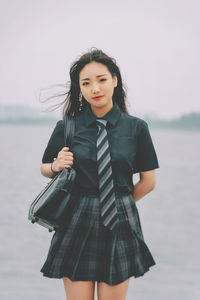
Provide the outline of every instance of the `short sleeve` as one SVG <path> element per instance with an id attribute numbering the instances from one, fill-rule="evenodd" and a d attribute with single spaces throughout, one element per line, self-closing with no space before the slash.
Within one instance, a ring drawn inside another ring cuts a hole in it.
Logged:
<path id="1" fill-rule="evenodd" d="M 53 159 L 57 157 L 58 153 L 64 146 L 64 131 L 63 120 L 59 120 L 56 124 L 56 125 L 51 135 L 46 148 L 43 155 L 42 159 L 42 163 L 49 163 L 53 161 Z"/>
<path id="2" fill-rule="evenodd" d="M 137 143 L 136 154 L 134 162 L 133 171 L 133 173 L 136 173 L 151 170 L 158 168 L 159 168 L 159 165 L 157 156 L 153 143 L 149 130 L 148 124 L 143 120 L 142 121 L 139 125 L 138 123 Z"/>

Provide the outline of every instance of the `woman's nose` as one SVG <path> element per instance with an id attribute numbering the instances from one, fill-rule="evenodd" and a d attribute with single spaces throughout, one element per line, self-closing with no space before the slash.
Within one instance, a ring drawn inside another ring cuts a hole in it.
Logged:
<path id="1" fill-rule="evenodd" d="M 98 84 L 93 84 L 92 87 L 92 92 L 94 93 L 99 92 L 100 89 Z"/>

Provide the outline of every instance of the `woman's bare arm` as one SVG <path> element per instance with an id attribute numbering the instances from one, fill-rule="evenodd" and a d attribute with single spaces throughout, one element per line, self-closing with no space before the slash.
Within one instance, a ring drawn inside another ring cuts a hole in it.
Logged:
<path id="1" fill-rule="evenodd" d="M 52 172 L 50 167 L 51 165 L 51 163 L 42 163 L 40 167 L 41 174 L 46 177 L 52 178 L 54 177 L 54 173 Z"/>
<path id="2" fill-rule="evenodd" d="M 140 174 L 140 180 L 134 185 L 134 189 L 133 196 L 135 202 L 142 198 L 143 197 L 154 189 L 156 185 L 156 181 L 155 170 L 149 170 L 151 171 L 146 171 L 138 173 Z"/>

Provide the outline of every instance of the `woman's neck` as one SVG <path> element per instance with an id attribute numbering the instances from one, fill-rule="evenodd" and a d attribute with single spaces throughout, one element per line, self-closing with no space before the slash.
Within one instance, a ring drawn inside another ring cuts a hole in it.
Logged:
<path id="1" fill-rule="evenodd" d="M 113 103 L 112 102 L 102 107 L 96 107 L 95 105 L 95 107 L 91 105 L 91 109 L 93 113 L 96 117 L 101 118 L 111 110 L 113 106 Z"/>

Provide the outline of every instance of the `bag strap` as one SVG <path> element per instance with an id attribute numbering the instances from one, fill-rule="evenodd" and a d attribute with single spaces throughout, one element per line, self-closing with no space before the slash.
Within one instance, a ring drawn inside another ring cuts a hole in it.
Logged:
<path id="1" fill-rule="evenodd" d="M 69 147 L 70 148 L 72 141 L 72 137 L 74 136 L 75 128 L 75 122 L 74 117 L 70 116 L 66 116 L 64 119 L 64 141 L 65 147 Z"/>

